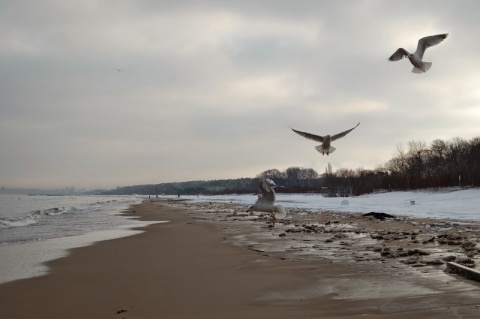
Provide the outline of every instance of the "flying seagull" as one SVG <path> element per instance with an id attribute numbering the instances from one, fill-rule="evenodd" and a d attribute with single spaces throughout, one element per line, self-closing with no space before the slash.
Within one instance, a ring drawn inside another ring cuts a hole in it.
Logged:
<path id="1" fill-rule="evenodd" d="M 409 57 L 408 58 L 414 67 L 412 70 L 413 73 L 423 73 L 429 70 L 432 64 L 431 62 L 423 62 L 423 56 L 426 49 L 430 47 L 438 44 L 448 37 L 448 33 L 444 34 L 440 34 L 426 37 L 422 38 L 418 41 L 417 48 L 415 53 L 411 54 L 403 48 L 399 48 L 393 55 L 389 57 L 389 61 L 396 61 L 400 60 L 405 57 Z"/>
<path id="2" fill-rule="evenodd" d="M 327 154 L 327 156 L 331 153 L 332 153 L 337 149 L 331 146 L 331 142 L 341 138 L 343 137 L 356 128 L 360 123 L 360 121 L 356 126 L 350 129 L 332 136 L 328 135 L 322 136 L 312 134 L 295 130 L 295 129 L 291 128 L 294 132 L 306 138 L 314 141 L 321 142 L 322 144 L 315 147 L 315 149 L 323 155 Z"/>
<path id="3" fill-rule="evenodd" d="M 281 219 L 285 218 L 287 214 L 285 208 L 279 204 L 275 205 L 276 197 L 275 192 L 273 188 L 275 185 L 275 183 L 269 179 L 263 179 L 260 183 L 261 194 L 259 194 L 256 203 L 250 207 L 247 211 L 256 211 L 267 212 L 272 214 L 272 225 L 274 226 L 277 219 Z M 272 186 L 268 185 L 271 184 Z"/>

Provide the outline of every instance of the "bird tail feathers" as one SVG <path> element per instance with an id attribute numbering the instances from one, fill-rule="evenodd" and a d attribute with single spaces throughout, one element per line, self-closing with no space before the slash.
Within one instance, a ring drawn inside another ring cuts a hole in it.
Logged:
<path id="1" fill-rule="evenodd" d="M 323 155 L 327 154 L 328 155 L 332 153 L 337 149 L 332 146 L 331 146 L 327 149 L 325 149 L 321 146 L 323 145 L 318 145 L 320 146 L 316 146 L 315 149 Z"/>
<path id="2" fill-rule="evenodd" d="M 422 66 L 423 67 L 419 68 L 415 66 L 412 70 L 412 72 L 417 74 L 424 73 L 430 69 L 432 65 L 432 62 L 423 62 Z"/>

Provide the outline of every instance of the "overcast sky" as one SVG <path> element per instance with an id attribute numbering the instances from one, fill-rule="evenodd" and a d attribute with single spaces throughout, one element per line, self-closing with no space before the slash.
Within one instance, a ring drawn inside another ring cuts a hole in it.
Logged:
<path id="1" fill-rule="evenodd" d="M 87 0 L 83 1 L 49 0 L 1 0 L 0 5 L 0 185 L 6 187 L 63 187 L 94 188 L 181 181 L 252 177 L 272 167 L 281 170 L 294 166 L 312 168 L 322 174 L 329 162 L 333 168 L 374 169 L 389 160 L 399 144 L 406 146 L 410 140 L 423 141 L 428 145 L 435 139 L 450 140 L 457 136 L 468 140 L 480 135 L 480 1 L 288 1 L 221 1 Z M 389 63 L 388 58 L 400 46 L 413 53 L 420 37 L 449 32 L 445 41 L 427 50 L 423 60 L 434 63 L 426 74 L 413 74 L 408 59 Z M 319 144 L 292 133 L 289 127 L 320 135 L 333 134 L 354 127 L 359 121 L 361 125 L 344 138 L 332 143 L 338 149 L 329 156 L 323 156 L 313 148 Z"/>

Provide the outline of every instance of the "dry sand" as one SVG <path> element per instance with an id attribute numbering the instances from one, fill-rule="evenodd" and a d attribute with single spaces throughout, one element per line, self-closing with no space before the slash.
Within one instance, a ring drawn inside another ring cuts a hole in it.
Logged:
<path id="1" fill-rule="evenodd" d="M 265 214 L 247 214 L 244 207 L 214 203 L 194 204 L 183 201 L 151 201 L 133 207 L 131 211 L 142 220 L 169 221 L 144 227 L 145 232 L 134 236 L 101 242 L 92 246 L 74 249 L 70 256 L 48 263 L 52 270 L 50 274 L 0 285 L 0 318 L 209 318 L 475 318 L 480 316 L 480 283 L 445 272 L 444 258 L 454 258 L 465 263 L 477 262 L 479 231 L 478 224 L 457 224 L 450 221 L 403 219 L 381 221 L 356 214 L 307 214 L 297 211 L 271 229 Z"/>

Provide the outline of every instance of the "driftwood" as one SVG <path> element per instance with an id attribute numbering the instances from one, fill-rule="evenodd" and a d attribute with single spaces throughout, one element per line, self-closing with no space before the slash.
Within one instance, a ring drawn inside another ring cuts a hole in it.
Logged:
<path id="1" fill-rule="evenodd" d="M 480 281 L 480 271 L 462 265 L 454 262 L 447 262 L 447 267 L 449 270 L 458 274 L 474 280 Z"/>

